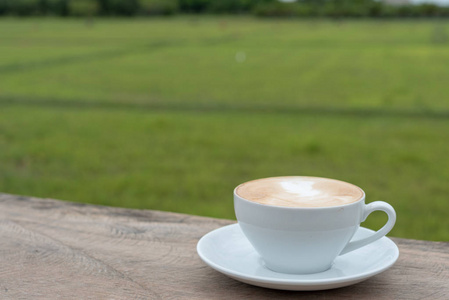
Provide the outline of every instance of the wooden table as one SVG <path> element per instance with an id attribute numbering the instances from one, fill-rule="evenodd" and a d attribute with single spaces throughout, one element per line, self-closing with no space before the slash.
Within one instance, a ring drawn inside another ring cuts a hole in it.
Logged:
<path id="1" fill-rule="evenodd" d="M 400 250 L 400 258 L 392 268 L 383 273 L 356 285 L 333 290 L 314 292 L 296 292 L 272 290 L 251 286 L 231 279 L 213 270 L 202 262 L 196 252 L 196 243 L 205 233 L 234 221 L 147 210 L 136 210 L 88 205 L 61 201 L 0 194 L 0 299 L 291 299 L 300 299 L 449 299 L 449 242 L 432 242 L 393 238 Z"/>

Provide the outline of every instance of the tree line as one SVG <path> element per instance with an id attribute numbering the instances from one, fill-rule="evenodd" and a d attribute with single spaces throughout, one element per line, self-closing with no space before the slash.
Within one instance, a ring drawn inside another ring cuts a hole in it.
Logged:
<path id="1" fill-rule="evenodd" d="M 395 17 L 449 17 L 449 8 L 427 3 L 416 5 L 402 5 L 392 6 L 376 0 L 301 0 L 291 3 L 286 3 L 275 0 L 0 0 L 0 15 L 33 16 L 45 15 L 64 16 L 117 16 L 160 15 L 171 15 L 179 13 L 194 13 L 199 14 L 203 13 L 216 14 L 251 14 L 266 17 L 331 17 L 335 18 L 344 17 L 351 17 L 355 18 L 368 17 L 384 18 Z"/>

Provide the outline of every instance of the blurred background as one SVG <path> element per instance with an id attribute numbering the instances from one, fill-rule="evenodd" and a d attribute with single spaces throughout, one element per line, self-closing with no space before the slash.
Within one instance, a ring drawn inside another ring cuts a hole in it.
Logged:
<path id="1" fill-rule="evenodd" d="M 285 3 L 268 0 L 0 0 L 0 192 L 115 206 L 169 211 L 224 218 L 234 218 L 232 191 L 240 183 L 257 178 L 284 175 L 305 175 L 335 178 L 356 184 L 366 190 L 367 202 L 382 200 L 391 203 L 397 210 L 398 220 L 391 236 L 431 240 L 449 240 L 449 25 L 449 8 L 444 1 L 426 2 L 399 0 L 320 0 Z M 378 229 L 387 219 L 382 213 L 375 213 L 363 226 Z"/>

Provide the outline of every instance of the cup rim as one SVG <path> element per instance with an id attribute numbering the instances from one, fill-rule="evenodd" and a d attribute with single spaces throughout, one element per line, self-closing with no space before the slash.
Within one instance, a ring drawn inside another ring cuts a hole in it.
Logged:
<path id="1" fill-rule="evenodd" d="M 237 198 L 245 202 L 250 203 L 257 206 L 266 207 L 270 207 L 275 209 L 298 210 L 319 210 L 332 209 L 346 207 L 353 205 L 356 205 L 361 202 L 365 200 L 366 195 L 363 189 L 356 185 L 342 180 L 324 177 L 312 176 L 304 176 L 296 175 L 298 176 L 292 175 L 294 176 L 278 176 L 266 177 L 250 180 L 242 183 L 235 187 L 233 192 L 234 196 L 234 199 Z M 279 205 L 265 204 L 250 200 L 244 198 L 237 193 L 237 189 L 242 185 L 248 182 L 264 179 L 277 178 L 281 177 L 300 177 L 311 178 L 326 179 L 338 181 L 344 183 L 349 184 L 357 188 L 362 192 L 362 196 L 357 200 L 346 204 L 330 206 L 314 207 L 299 207 L 285 206 Z"/>

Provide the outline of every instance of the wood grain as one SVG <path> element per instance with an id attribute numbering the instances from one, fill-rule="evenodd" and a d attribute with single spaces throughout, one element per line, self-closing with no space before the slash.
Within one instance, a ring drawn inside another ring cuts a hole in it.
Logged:
<path id="1" fill-rule="evenodd" d="M 400 258 L 392 268 L 385 272 L 357 285 L 333 290 L 316 292 L 295 292 L 271 290 L 247 285 L 229 278 L 211 269 L 202 262 L 196 252 L 196 243 L 206 233 L 221 226 L 233 223 L 232 221 L 155 211 L 126 209 L 88 205 L 45 199 L 0 194 L 0 299 L 231 299 L 437 299 L 449 299 L 449 243 L 420 241 L 393 238 L 400 248 Z"/>

